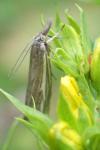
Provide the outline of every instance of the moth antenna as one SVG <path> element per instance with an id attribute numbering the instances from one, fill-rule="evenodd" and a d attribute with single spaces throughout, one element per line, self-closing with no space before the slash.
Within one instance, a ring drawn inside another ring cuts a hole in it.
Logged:
<path id="1" fill-rule="evenodd" d="M 10 79 L 12 76 L 18 70 L 19 67 L 22 63 L 24 59 L 26 56 L 29 50 L 30 50 L 30 47 L 32 46 L 32 43 L 33 43 L 33 38 L 32 38 L 32 41 L 27 44 L 20 54 L 15 64 L 13 66 L 9 74 L 8 74 L 8 76 Z M 26 51 L 27 50 L 27 51 Z M 25 53 L 25 54 L 24 53 Z M 23 55 L 24 54 L 24 55 Z M 22 57 L 23 56 L 23 57 Z"/>

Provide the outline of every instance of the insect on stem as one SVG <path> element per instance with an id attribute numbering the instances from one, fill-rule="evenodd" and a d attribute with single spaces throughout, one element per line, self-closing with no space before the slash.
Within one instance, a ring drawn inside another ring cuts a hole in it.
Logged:
<path id="1" fill-rule="evenodd" d="M 50 59 L 48 59 L 48 57 L 50 54 L 49 47 L 46 40 L 46 37 L 51 27 L 51 20 L 47 25 L 42 32 L 41 32 L 36 36 L 34 38 L 33 42 L 31 46 L 30 59 L 29 70 L 28 79 L 28 83 L 26 93 L 26 97 L 25 104 L 31 107 L 33 107 L 33 100 L 34 99 L 35 104 L 36 108 L 37 109 L 45 113 L 48 113 L 49 111 L 50 99 L 52 83 L 51 74 L 51 68 Z M 33 97 L 33 99 L 31 98 Z"/>
<path id="2" fill-rule="evenodd" d="M 50 20 L 44 29 L 42 32 L 41 32 L 33 38 L 32 39 L 26 46 L 21 53 L 18 59 L 12 69 L 9 76 L 11 77 L 17 70 L 22 63 L 28 52 L 30 51 L 30 60 L 28 77 L 28 81 L 26 93 L 25 104 L 31 107 L 35 106 L 36 108 L 37 109 L 43 112 L 48 113 L 49 111 L 50 99 L 52 84 L 51 66 L 49 57 L 50 55 L 50 51 L 49 46 L 47 42 L 47 35 L 50 29 L 52 24 Z M 33 105 L 33 100 L 34 100 L 34 104 Z"/>

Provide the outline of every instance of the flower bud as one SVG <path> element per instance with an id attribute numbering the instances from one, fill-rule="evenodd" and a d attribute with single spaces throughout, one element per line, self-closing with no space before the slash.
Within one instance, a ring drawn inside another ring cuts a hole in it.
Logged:
<path id="1" fill-rule="evenodd" d="M 93 54 L 91 64 L 90 72 L 92 81 L 93 81 L 93 84 L 98 93 L 100 93 L 100 38 L 98 39 L 97 39 L 95 48 Z"/>
<path id="2" fill-rule="evenodd" d="M 66 147 L 67 150 L 67 146 L 68 147 L 73 150 L 83 150 L 83 146 L 81 136 L 74 130 L 65 122 L 61 121 L 62 122 L 57 123 L 52 127 L 50 131 L 50 135 L 54 142 L 55 139 L 56 143 L 57 143 L 58 138 L 59 140 L 59 144 L 61 141 L 62 146 L 64 144 Z"/>
<path id="3" fill-rule="evenodd" d="M 89 108 L 84 101 L 81 93 L 80 92 L 78 85 L 76 81 L 73 77 L 69 76 L 65 76 L 61 78 L 61 91 L 65 98 L 65 99 L 69 105 L 72 113 L 73 113 L 74 117 L 78 120 L 80 117 L 80 110 L 82 111 L 84 115 L 84 119 L 88 120 L 86 122 L 91 125 L 92 123 L 92 118 L 91 113 Z"/>

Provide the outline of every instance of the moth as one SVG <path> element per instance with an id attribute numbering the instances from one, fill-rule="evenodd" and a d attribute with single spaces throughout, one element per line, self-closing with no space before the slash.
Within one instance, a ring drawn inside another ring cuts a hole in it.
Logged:
<path id="1" fill-rule="evenodd" d="M 47 37 L 47 35 L 51 27 L 51 23 L 50 21 L 46 27 L 45 27 L 43 31 L 38 34 L 38 35 L 34 37 L 33 42 L 31 46 L 30 59 L 29 69 L 28 78 L 28 83 L 26 93 L 25 104 L 31 107 L 33 106 L 33 100 L 34 100 L 36 108 L 36 109 L 41 111 L 45 113 L 48 113 L 49 109 L 50 101 L 51 89 L 52 85 L 51 72 L 51 68 L 50 59 L 48 58 L 50 54 L 50 50 L 48 45 L 46 41 Z"/>
<path id="2" fill-rule="evenodd" d="M 50 49 L 47 40 L 47 35 L 51 27 L 52 23 L 50 22 L 49 21 L 47 25 L 44 29 L 44 30 L 34 37 L 32 38 L 31 42 L 28 43 L 21 53 L 18 59 L 12 69 L 9 76 L 16 72 L 19 67 L 23 61 L 28 52 L 30 51 L 30 61 L 29 65 L 28 82 L 27 87 L 25 100 L 25 104 L 31 107 L 33 107 L 34 102 L 35 104 L 36 109 L 41 111 L 45 113 L 48 113 L 49 111 L 50 99 L 52 84 L 51 69 L 51 65 L 49 57 L 50 53 Z"/>

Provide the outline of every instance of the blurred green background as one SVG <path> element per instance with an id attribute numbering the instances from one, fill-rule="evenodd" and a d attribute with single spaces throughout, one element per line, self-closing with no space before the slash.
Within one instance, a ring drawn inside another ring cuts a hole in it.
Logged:
<path id="1" fill-rule="evenodd" d="M 79 13 L 76 7 L 75 8 L 75 3 L 79 4 L 85 11 L 87 19 L 88 29 L 92 40 L 93 40 L 98 37 L 99 37 L 100 33 L 100 4 L 100 0 L 27 0 L 0 0 L 0 87 L 9 92 L 18 98 L 23 100 L 24 101 L 26 86 L 27 86 L 27 79 L 29 59 L 29 54 L 26 58 L 23 63 L 20 67 L 18 71 L 14 74 L 12 79 L 8 79 L 8 75 L 12 67 L 16 61 L 22 50 L 25 46 L 30 40 L 37 32 L 41 31 L 42 27 L 40 19 L 40 17 L 43 13 L 46 21 L 49 18 L 54 19 L 57 11 L 64 20 L 64 11 L 65 9 L 69 9 L 69 10 L 74 17 L 75 17 L 78 22 L 79 20 Z M 18 116 L 19 114 L 15 108 L 6 100 L 2 97 L 0 97 L 0 146 L 1 148 L 3 142 L 5 139 L 10 126 L 15 116 Z M 14 137 L 9 150 L 29 150 L 36 149 L 36 142 L 35 140 L 29 131 L 21 125 L 16 129 L 16 131 Z M 57 98 L 57 95 L 53 95 L 51 109 L 51 115 L 53 116 L 55 111 L 54 108 L 55 108 L 55 104 L 54 100 L 58 99 Z M 56 85 L 52 87 L 56 89 L 57 91 Z M 56 83 L 55 81 L 54 84 Z"/>

